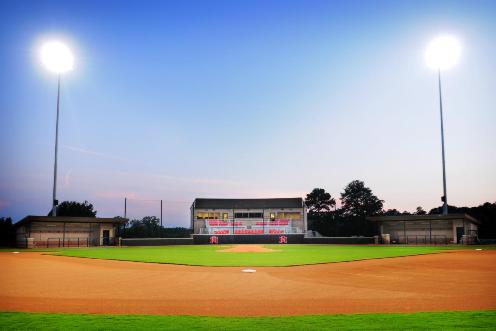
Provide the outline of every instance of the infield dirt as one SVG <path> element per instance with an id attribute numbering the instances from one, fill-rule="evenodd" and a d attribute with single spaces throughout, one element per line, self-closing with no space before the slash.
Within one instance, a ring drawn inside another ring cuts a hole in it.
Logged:
<path id="1" fill-rule="evenodd" d="M 222 316 L 277 315 L 385 312 L 404 312 L 487 309 L 496 309 L 496 251 L 476 251 L 470 250 L 417 256 L 291 267 L 258 267 L 256 273 L 241 273 L 242 267 L 198 267 L 90 259 L 46 255 L 34 252 L 16 254 L 0 252 L 0 311 L 89 313 L 217 315 Z"/>
<path id="2" fill-rule="evenodd" d="M 263 245 L 253 244 L 238 244 L 240 245 L 235 245 L 229 248 L 218 250 L 218 252 L 241 252 L 260 253 L 272 252 L 277 251 L 269 248 L 264 247 Z"/>

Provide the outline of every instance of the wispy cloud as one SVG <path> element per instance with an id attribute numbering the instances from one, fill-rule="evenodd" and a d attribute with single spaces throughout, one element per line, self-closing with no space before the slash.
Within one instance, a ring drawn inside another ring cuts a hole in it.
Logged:
<path id="1" fill-rule="evenodd" d="M 65 187 L 69 187 L 71 182 L 72 169 L 70 169 L 64 174 L 63 185 Z"/>
<path id="2" fill-rule="evenodd" d="M 210 185 L 235 186 L 244 185 L 248 184 L 238 181 L 227 180 L 219 179 L 205 178 L 187 177 L 182 177 L 166 175 L 155 174 L 154 176 L 165 180 L 170 181 L 185 183 L 201 185 Z"/>
<path id="3" fill-rule="evenodd" d="M 96 191 L 95 196 L 99 198 L 112 199 L 122 199 L 126 197 L 129 198 L 133 199 L 137 198 L 137 194 L 133 192 L 125 191 L 100 191 L 102 192 L 97 192 Z"/>
<path id="4" fill-rule="evenodd" d="M 118 156 L 116 156 L 111 154 L 99 152 L 80 147 L 65 145 L 61 146 L 64 148 L 72 151 L 81 153 L 98 157 L 103 158 L 122 161 L 126 161 L 128 160 L 122 157 Z"/>
<path id="5" fill-rule="evenodd" d="M 10 201 L 5 200 L 1 200 L 0 198 L 0 209 L 2 209 L 8 207 L 10 205 Z"/>

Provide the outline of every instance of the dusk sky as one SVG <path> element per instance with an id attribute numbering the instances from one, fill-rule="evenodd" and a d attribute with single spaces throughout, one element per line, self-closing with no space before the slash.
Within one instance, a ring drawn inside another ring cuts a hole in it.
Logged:
<path id="1" fill-rule="evenodd" d="M 471 206 L 496 199 L 496 1 L 207 1 L 0 1 L 0 215 L 18 220 L 27 215 L 46 215 L 51 208 L 57 79 L 40 62 L 39 49 L 43 40 L 58 39 L 68 43 L 75 55 L 74 70 L 62 76 L 58 200 L 91 201 L 101 217 L 123 216 L 124 198 L 164 200 L 166 226 L 189 226 L 189 206 L 196 197 L 240 198 L 269 197 L 303 197 L 315 187 L 323 187 L 337 199 L 345 186 L 354 179 L 362 179 L 385 204 L 385 208 L 413 211 L 418 205 L 428 210 L 441 204 L 442 186 L 441 150 L 436 72 L 425 66 L 424 51 L 430 40 L 443 33 L 455 36 L 463 46 L 460 61 L 453 69 L 443 72 L 448 200 L 450 205 Z M 159 203 L 129 200 L 129 216 L 159 215 Z"/>

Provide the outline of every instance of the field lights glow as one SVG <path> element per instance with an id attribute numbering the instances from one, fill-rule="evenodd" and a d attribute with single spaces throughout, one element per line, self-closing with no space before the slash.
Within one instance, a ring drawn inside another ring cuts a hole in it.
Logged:
<path id="1" fill-rule="evenodd" d="M 434 69 L 444 70 L 452 68 L 458 61 L 461 51 L 461 46 L 457 39 L 451 36 L 440 36 L 435 39 L 428 44 L 427 50 L 425 54 L 425 58 L 428 66 Z"/>
<path id="2" fill-rule="evenodd" d="M 56 41 L 51 41 L 44 44 L 41 49 L 41 60 L 44 65 L 48 70 L 53 72 L 59 74 L 69 71 L 73 69 L 74 59 L 73 55 L 69 48 L 64 44 L 60 42 Z"/>

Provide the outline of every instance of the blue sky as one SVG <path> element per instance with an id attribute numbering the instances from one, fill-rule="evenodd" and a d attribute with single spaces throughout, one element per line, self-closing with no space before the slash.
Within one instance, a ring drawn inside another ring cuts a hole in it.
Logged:
<path id="1" fill-rule="evenodd" d="M 56 38 L 68 42 L 75 54 L 75 70 L 62 78 L 58 200 L 88 200 L 94 204 L 100 216 L 123 215 L 123 198 L 164 200 L 166 224 L 187 226 L 190 202 L 196 197 L 271 197 L 304 196 L 315 187 L 323 187 L 336 198 L 350 180 L 361 179 L 391 208 L 413 211 L 419 205 L 427 209 L 440 205 L 442 189 L 439 121 L 436 74 L 425 65 L 423 54 L 428 41 L 440 34 L 454 34 L 462 44 L 462 55 L 457 67 L 443 73 L 448 191 L 449 204 L 472 205 L 496 200 L 496 92 L 496 3 L 490 1 L 72 1 L 0 1 L 0 88 L 0 216 L 10 216 L 17 220 L 28 214 L 47 214 L 51 201 L 55 118 L 56 78 L 41 67 L 38 48 L 44 40 Z M 159 203 L 130 201 L 129 217 L 159 214 Z"/>

